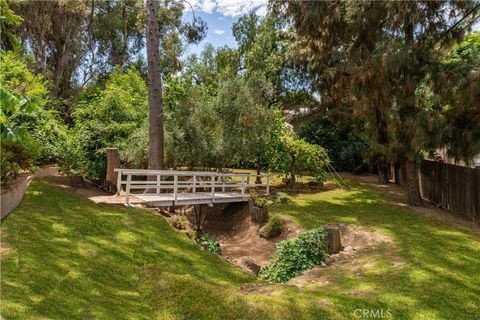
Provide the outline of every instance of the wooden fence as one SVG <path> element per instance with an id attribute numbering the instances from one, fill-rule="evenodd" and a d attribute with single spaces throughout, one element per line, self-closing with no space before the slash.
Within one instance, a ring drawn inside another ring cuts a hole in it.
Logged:
<path id="1" fill-rule="evenodd" d="M 420 178 L 422 197 L 450 211 L 478 224 L 480 223 L 480 170 L 461 166 L 426 160 L 422 160 L 420 168 Z"/>

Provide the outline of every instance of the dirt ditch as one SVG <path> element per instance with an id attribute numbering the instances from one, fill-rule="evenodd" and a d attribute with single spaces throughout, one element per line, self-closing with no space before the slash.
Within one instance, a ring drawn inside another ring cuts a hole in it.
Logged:
<path id="1" fill-rule="evenodd" d="M 276 249 L 276 243 L 286 239 L 295 237 L 304 229 L 290 221 L 285 222 L 284 229 L 281 235 L 268 240 L 259 236 L 259 230 L 262 225 L 253 221 L 247 203 L 232 203 L 223 205 L 219 204 L 212 207 L 203 207 L 206 218 L 203 226 L 203 230 L 218 241 L 221 247 L 221 254 L 223 258 L 245 271 L 252 272 L 252 266 L 248 265 L 252 262 L 261 267 L 268 265 L 268 259 L 272 256 Z M 192 225 L 196 224 L 194 208 L 176 210 L 178 214 L 184 214 L 188 219 Z"/>
<path id="2" fill-rule="evenodd" d="M 245 271 L 253 273 L 258 272 L 259 268 L 267 266 L 269 258 L 275 253 L 277 242 L 298 236 L 304 229 L 300 226 L 286 219 L 283 234 L 271 239 L 262 238 L 259 234 L 260 224 L 253 221 L 247 203 L 231 203 L 212 207 L 203 207 L 205 218 L 203 230 L 220 243 L 222 257 L 234 265 Z M 386 244 L 393 247 L 392 239 L 377 231 L 368 230 L 359 226 L 339 224 L 343 249 L 337 254 L 332 255 L 327 258 L 326 262 L 307 271 L 303 274 L 289 281 L 288 284 L 302 286 L 310 283 L 317 279 L 321 279 L 322 268 L 347 266 L 353 268 L 362 263 L 358 258 L 381 244 Z M 182 208 L 175 211 L 177 215 L 185 215 L 192 226 L 196 224 L 194 208 Z"/>

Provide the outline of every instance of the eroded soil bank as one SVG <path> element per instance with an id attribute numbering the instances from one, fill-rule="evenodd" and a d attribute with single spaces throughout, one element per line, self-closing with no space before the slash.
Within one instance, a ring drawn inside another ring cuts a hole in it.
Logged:
<path id="1" fill-rule="evenodd" d="M 284 229 L 281 235 L 268 240 L 259 236 L 259 230 L 262 225 L 253 221 L 247 203 L 232 203 L 223 205 L 216 205 L 212 208 L 204 207 L 206 217 L 203 230 L 211 236 L 220 242 L 222 255 L 226 260 L 246 271 L 253 272 L 250 268 L 244 264 L 246 260 L 251 260 L 261 267 L 268 265 L 268 259 L 272 256 L 275 251 L 277 242 L 290 238 L 296 237 L 304 229 L 290 221 L 285 222 Z M 194 209 L 183 211 L 193 225 L 195 224 Z"/>

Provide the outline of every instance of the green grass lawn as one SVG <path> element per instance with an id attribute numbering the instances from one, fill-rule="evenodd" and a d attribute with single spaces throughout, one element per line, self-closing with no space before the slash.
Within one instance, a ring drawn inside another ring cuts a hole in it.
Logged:
<path id="1" fill-rule="evenodd" d="M 239 290 L 243 283 L 258 282 L 253 276 L 239 271 L 214 254 L 202 251 L 185 236 L 173 230 L 162 218 L 144 210 L 108 205 L 98 205 L 73 193 L 53 188 L 46 179 L 32 182 L 21 205 L 2 222 L 1 316 L 5 319 L 51 318 L 58 319 L 351 319 L 355 309 L 389 309 L 394 319 L 478 319 L 480 312 L 480 237 L 467 229 L 434 219 L 427 219 L 407 210 L 388 206 L 377 191 L 358 186 L 349 191 L 337 190 L 294 197 L 293 203 L 273 208 L 273 213 L 287 217 L 307 228 L 314 228 L 329 222 L 352 223 L 381 231 L 393 238 L 397 251 L 384 245 L 357 259 L 364 267 L 353 270 L 338 268 L 324 269 L 329 284 L 313 284 L 301 289 L 283 285 L 267 285 L 261 294 L 244 294 Z"/>

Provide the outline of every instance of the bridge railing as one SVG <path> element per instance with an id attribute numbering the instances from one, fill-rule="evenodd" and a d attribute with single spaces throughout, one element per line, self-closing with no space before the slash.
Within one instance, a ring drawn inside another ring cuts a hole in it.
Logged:
<path id="1" fill-rule="evenodd" d="M 266 174 L 259 175 L 246 173 L 225 173 L 211 172 L 189 171 L 157 170 L 139 169 L 124 169 L 118 168 L 113 170 L 118 173 L 117 180 L 117 196 L 125 185 L 125 202 L 128 206 L 131 192 L 134 189 L 141 189 L 148 190 L 152 193 L 160 194 L 163 190 L 167 190 L 166 193 L 172 193 L 175 202 L 179 193 L 194 193 L 202 191 L 211 193 L 212 202 L 214 202 L 216 192 L 226 192 L 227 190 L 240 192 L 244 199 L 249 188 L 263 187 L 268 195 L 270 190 L 270 175 Z M 255 181 L 257 177 L 266 179 L 266 183 L 251 183 L 252 180 Z"/>

